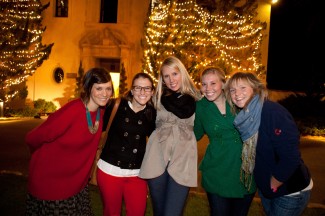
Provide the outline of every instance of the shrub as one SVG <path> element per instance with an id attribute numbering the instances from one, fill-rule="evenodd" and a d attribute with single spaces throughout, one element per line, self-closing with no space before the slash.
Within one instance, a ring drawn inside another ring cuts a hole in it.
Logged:
<path id="1" fill-rule="evenodd" d="M 5 112 L 4 113 L 6 117 L 33 117 L 37 116 L 39 117 L 42 115 L 48 114 L 53 112 L 56 111 L 57 108 L 53 102 L 46 101 L 43 99 L 39 99 L 33 102 L 35 107 L 33 107 L 26 105 L 25 106 L 23 109 L 11 109 L 5 110 Z"/>
<path id="2" fill-rule="evenodd" d="M 57 108 L 53 102 L 52 101 L 48 102 L 50 101 L 46 101 L 43 99 L 39 99 L 35 101 L 34 102 L 34 109 L 37 110 L 37 113 L 45 114 L 46 113 L 50 113 L 54 112 Z"/>
<path id="3" fill-rule="evenodd" d="M 321 136 L 325 136 L 325 101 L 320 99 L 319 97 L 306 96 L 296 95 L 292 95 L 284 99 L 279 101 L 279 103 L 286 107 L 293 116 L 296 122 L 300 132 L 303 135 Z"/>

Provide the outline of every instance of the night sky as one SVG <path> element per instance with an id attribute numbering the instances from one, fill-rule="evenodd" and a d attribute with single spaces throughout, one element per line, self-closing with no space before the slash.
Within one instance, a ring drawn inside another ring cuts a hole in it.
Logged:
<path id="1" fill-rule="evenodd" d="M 276 5 L 272 6 L 270 27 L 268 60 L 267 79 L 268 88 L 279 90 L 306 91 L 324 91 L 325 75 L 325 35 L 320 33 L 325 31 L 325 16 L 321 4 L 322 0 L 280 0 Z"/>

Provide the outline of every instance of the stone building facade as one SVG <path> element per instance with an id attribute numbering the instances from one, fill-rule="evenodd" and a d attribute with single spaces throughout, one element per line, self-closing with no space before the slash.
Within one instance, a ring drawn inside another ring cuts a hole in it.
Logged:
<path id="1" fill-rule="evenodd" d="M 105 67 L 111 72 L 116 72 L 118 81 L 115 82 L 115 88 L 118 86 L 120 66 L 123 62 L 128 79 L 127 82 L 130 82 L 133 75 L 141 70 L 143 52 L 141 46 L 141 42 L 144 31 L 144 26 L 151 0 L 42 0 L 43 5 L 50 1 L 50 6 L 44 11 L 43 18 L 43 26 L 47 28 L 43 35 L 43 44 L 54 43 L 49 59 L 45 61 L 37 70 L 33 76 L 29 77 L 27 82 L 28 92 L 27 103 L 39 99 L 43 99 L 54 102 L 58 108 L 62 106 L 74 97 L 74 91 L 76 87 L 76 79 L 80 65 L 85 72 L 92 67 Z M 270 12 L 270 4 L 262 1 L 259 4 L 259 19 L 269 22 Z M 267 60 L 267 50 L 268 40 L 265 40 L 262 47 L 263 51 L 262 61 L 266 66 Z M 59 70 L 63 70 L 63 78 L 58 82 L 55 76 Z M 114 21 L 114 14 L 109 8 L 116 7 Z M 111 14 L 113 14 L 113 22 L 106 20 L 111 18 Z M 110 5 L 113 1 L 118 5 Z M 63 6 L 65 10 L 61 10 Z"/>

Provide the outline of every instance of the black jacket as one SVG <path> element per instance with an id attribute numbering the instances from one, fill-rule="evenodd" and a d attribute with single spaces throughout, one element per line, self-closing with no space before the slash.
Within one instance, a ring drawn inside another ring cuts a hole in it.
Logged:
<path id="1" fill-rule="evenodd" d="M 146 140 L 155 128 L 156 110 L 151 106 L 147 105 L 144 110 L 142 110 L 136 113 L 128 106 L 128 100 L 122 99 L 113 121 L 107 137 L 106 143 L 101 155 L 101 159 L 115 166 L 117 166 L 123 169 L 139 169 L 141 165 L 146 147 Z M 105 130 L 114 104 L 113 102 L 106 109 L 104 116 L 104 121 L 103 130 Z"/>

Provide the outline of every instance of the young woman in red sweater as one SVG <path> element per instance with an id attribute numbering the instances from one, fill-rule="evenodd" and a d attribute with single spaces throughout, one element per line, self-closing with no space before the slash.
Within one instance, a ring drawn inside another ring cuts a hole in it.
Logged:
<path id="1" fill-rule="evenodd" d="M 88 182 L 92 165 L 96 152 L 102 129 L 102 118 L 105 110 L 100 108 L 105 106 L 114 92 L 111 78 L 109 73 L 105 69 L 99 68 L 92 68 L 83 77 L 82 87 L 83 91 L 80 98 L 71 101 L 49 116 L 45 122 L 28 133 L 26 137 L 26 141 L 31 153 L 29 168 L 28 187 L 26 215 L 93 215 L 91 208 L 88 187 Z"/>

